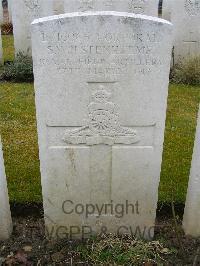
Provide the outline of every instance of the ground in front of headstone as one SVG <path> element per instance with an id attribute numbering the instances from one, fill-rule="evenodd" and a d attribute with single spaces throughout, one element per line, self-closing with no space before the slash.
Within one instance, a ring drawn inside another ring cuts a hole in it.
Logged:
<path id="1" fill-rule="evenodd" d="M 47 240 L 44 236 L 44 225 L 42 217 L 14 217 L 14 231 L 10 240 L 4 242 L 0 242 L 0 265 L 14 265 L 103 265 L 165 265 L 199 265 L 200 261 L 200 254 L 198 255 L 200 243 L 200 239 L 194 239 L 189 237 L 185 237 L 181 229 L 180 224 L 175 228 L 173 219 L 162 217 L 157 223 L 156 236 L 154 240 L 150 242 L 138 240 L 128 237 L 120 237 L 109 235 L 103 235 L 87 240 L 81 241 L 65 239 L 59 240 Z"/>

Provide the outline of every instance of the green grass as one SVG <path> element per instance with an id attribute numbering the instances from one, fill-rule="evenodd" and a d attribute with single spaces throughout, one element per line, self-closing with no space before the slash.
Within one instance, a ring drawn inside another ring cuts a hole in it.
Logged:
<path id="1" fill-rule="evenodd" d="M 4 59 L 5 63 L 7 61 L 12 61 L 14 58 L 14 47 L 13 43 L 14 43 L 13 35 L 2 35 L 2 39 L 3 51 Z"/>
<path id="2" fill-rule="evenodd" d="M 25 83 L 0 83 L 0 97 L 1 101 L 0 110 L 0 125 L 2 136 L 9 190 L 11 201 L 22 202 L 41 201 L 41 192 L 39 166 L 35 113 L 33 84 Z M 163 161 L 161 179 L 159 201 L 171 201 L 171 192 L 173 189 L 176 202 L 184 202 L 186 193 L 188 178 L 192 153 L 198 106 L 200 99 L 200 87 L 193 87 L 181 85 L 171 85 L 169 92 L 168 109 Z"/>
<path id="3" fill-rule="evenodd" d="M 104 236 L 91 239 L 85 243 L 79 244 L 76 249 L 76 254 L 79 254 L 81 262 L 87 262 L 91 265 L 133 265 L 137 266 L 142 265 L 164 265 L 163 262 L 167 259 L 166 254 L 170 257 L 169 262 L 174 262 L 174 259 L 177 255 L 177 249 L 172 247 L 164 249 L 165 245 L 167 244 L 166 241 L 159 241 L 157 238 L 156 241 L 150 242 L 143 241 L 139 240 L 135 240 L 125 237 L 120 238 L 115 236 L 110 235 L 108 236 Z M 167 250 L 167 254 L 163 253 L 163 250 Z"/>
<path id="4" fill-rule="evenodd" d="M 0 110 L 0 127 L 2 135 L 4 153 L 6 170 L 8 181 L 9 192 L 11 201 L 22 202 L 41 201 L 41 192 L 40 179 L 39 166 L 37 142 L 37 137 L 35 119 L 35 111 L 34 100 L 33 85 L 26 83 L 0 83 L 0 97 L 1 101 Z"/>
<path id="5" fill-rule="evenodd" d="M 159 199 L 161 201 L 171 201 L 172 197 L 172 193 L 176 202 L 185 202 L 185 198 L 186 194 L 191 161 L 194 141 L 194 137 L 196 129 L 196 122 L 198 107 L 200 100 L 200 87 L 195 87 L 180 85 L 171 85 L 169 91 L 168 106 L 166 127 L 165 136 L 164 151 L 162 168 Z"/>

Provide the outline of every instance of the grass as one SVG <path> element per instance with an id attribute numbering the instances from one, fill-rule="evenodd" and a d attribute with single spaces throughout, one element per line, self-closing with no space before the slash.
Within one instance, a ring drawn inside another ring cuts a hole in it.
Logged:
<path id="1" fill-rule="evenodd" d="M 88 262 L 92 265 L 165 265 L 162 263 L 166 262 L 166 255 L 171 257 L 177 256 L 177 251 L 174 247 L 168 248 L 164 247 L 164 243 L 157 241 L 147 242 L 139 240 L 134 240 L 127 237 L 122 238 L 116 237 L 111 236 L 113 235 L 109 235 L 96 238 L 97 239 L 87 241 L 87 243 L 79 244 L 77 247 L 77 254 L 79 254 L 81 261 Z"/>
<path id="2" fill-rule="evenodd" d="M 41 192 L 38 153 L 37 138 L 35 116 L 34 96 L 33 85 L 26 83 L 0 83 L 0 97 L 1 101 L 0 110 L 1 128 L 5 157 L 5 161 L 9 190 L 11 201 L 20 202 L 36 202 L 41 201 Z M 170 85 L 167 118 L 163 161 L 161 178 L 159 199 L 163 202 L 167 202 L 171 201 L 171 192 L 173 187 L 175 202 L 184 202 L 185 198 L 189 173 L 194 139 L 197 112 L 200 99 L 200 87 L 195 87 L 180 85 Z"/>
<path id="3" fill-rule="evenodd" d="M 165 137 L 163 160 L 161 177 L 159 199 L 161 202 L 166 201 L 170 202 L 172 197 L 172 193 L 173 191 L 173 196 L 176 202 L 182 203 L 185 202 L 185 198 L 186 194 L 191 161 L 196 127 L 196 122 L 198 107 L 200 100 L 200 87 L 195 87 L 180 85 L 171 85 L 169 91 L 168 106 L 166 126 Z"/>
<path id="4" fill-rule="evenodd" d="M 35 121 L 35 113 L 34 100 L 33 85 L 26 83 L 0 83 L 0 97 L 1 101 L 0 110 L 0 127 L 2 135 L 4 153 L 6 170 L 8 181 L 9 192 L 11 201 L 20 202 L 24 202 L 41 201 L 41 193 L 40 178 L 38 154 L 36 126 Z"/>
<path id="5" fill-rule="evenodd" d="M 4 60 L 5 62 L 8 61 L 12 61 L 14 58 L 14 48 L 13 41 L 14 43 L 13 35 L 2 35 L 3 52 L 4 56 Z"/>

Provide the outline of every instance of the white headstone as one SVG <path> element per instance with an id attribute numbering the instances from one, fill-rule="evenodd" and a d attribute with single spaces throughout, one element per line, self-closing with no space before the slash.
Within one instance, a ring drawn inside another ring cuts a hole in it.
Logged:
<path id="1" fill-rule="evenodd" d="M 0 1 L 0 23 L 1 25 L 4 21 L 3 14 L 3 8 L 2 1 Z"/>
<path id="2" fill-rule="evenodd" d="M 46 226 L 55 238 L 60 236 L 62 230 L 67 233 L 75 227 L 79 229 L 78 237 L 80 237 L 84 226 L 88 226 L 94 232 L 99 232 L 107 227 L 107 232 L 120 233 L 130 233 L 140 229 L 143 233 L 145 238 L 150 238 L 153 234 L 153 229 L 155 217 L 163 146 L 169 75 L 172 36 L 171 35 L 172 25 L 165 21 L 155 18 L 127 13 L 123 13 L 104 11 L 106 12 L 73 13 L 36 20 L 33 24 L 32 33 L 37 117 L 39 141 L 44 208 Z M 88 204 L 94 204 L 96 213 L 92 213 L 93 206 L 89 208 L 89 215 L 81 211 L 82 207 L 87 208 Z M 124 214 L 119 218 L 120 206 L 124 206 Z M 96 211 L 104 206 L 100 216 Z M 74 208 L 72 214 L 66 213 Z"/>
<path id="3" fill-rule="evenodd" d="M 9 238 L 12 232 L 12 223 L 10 210 L 8 194 L 6 178 L 4 166 L 3 154 L 2 149 L 1 138 L 0 141 L 0 240 L 4 240 Z"/>
<path id="4" fill-rule="evenodd" d="M 53 14 L 52 6 L 48 3 L 51 3 L 51 0 L 14 0 L 16 1 L 12 1 L 12 11 L 13 29 L 14 37 L 15 55 L 16 55 L 20 52 L 22 52 L 31 56 L 31 29 L 30 31 L 32 21 L 37 18 L 42 17 Z"/>
<path id="5" fill-rule="evenodd" d="M 187 196 L 184 214 L 183 222 L 183 226 L 184 230 L 187 235 L 191 235 L 195 237 L 199 237 L 200 235 L 200 182 L 200 110 L 199 112 L 197 126 L 196 137 L 194 147 L 192 163 L 189 181 Z"/>
<path id="6" fill-rule="evenodd" d="M 172 6 L 171 21 L 174 26 L 174 58 L 175 64 L 182 60 L 200 56 L 200 0 L 180 0 L 178 1 L 172 1 Z"/>
<path id="7" fill-rule="evenodd" d="M 142 14 L 146 14 L 152 16 L 158 16 L 158 8 L 159 0 L 65 0 L 65 12 L 74 12 L 95 11 L 113 11 L 126 12 Z"/>
<path id="8" fill-rule="evenodd" d="M 172 4 L 172 2 L 174 0 L 163 0 L 162 5 L 162 18 L 167 20 L 170 21 L 171 21 Z M 176 13 L 178 14 L 178 12 L 176 9 Z"/>

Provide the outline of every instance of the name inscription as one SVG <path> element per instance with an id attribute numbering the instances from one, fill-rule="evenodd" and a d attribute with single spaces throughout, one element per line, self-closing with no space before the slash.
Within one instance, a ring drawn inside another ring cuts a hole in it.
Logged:
<path id="1" fill-rule="evenodd" d="M 123 75 L 129 72 L 131 67 L 133 73 L 146 75 L 152 71 L 155 71 L 155 67 L 159 72 L 159 67 L 165 63 L 164 58 L 160 58 L 155 51 L 155 44 L 159 44 L 161 40 L 161 35 L 159 34 L 147 32 L 143 34 L 125 33 L 114 33 L 110 32 L 91 34 L 87 32 L 84 33 L 78 32 L 67 33 L 63 32 L 59 32 L 49 35 L 43 32 L 41 34 L 41 44 L 45 46 L 46 53 L 45 56 L 41 56 L 36 64 L 41 67 L 50 66 L 54 66 L 58 72 L 69 74 L 75 74 L 82 73 L 96 75 Z M 137 66 L 137 69 L 132 67 Z"/>

